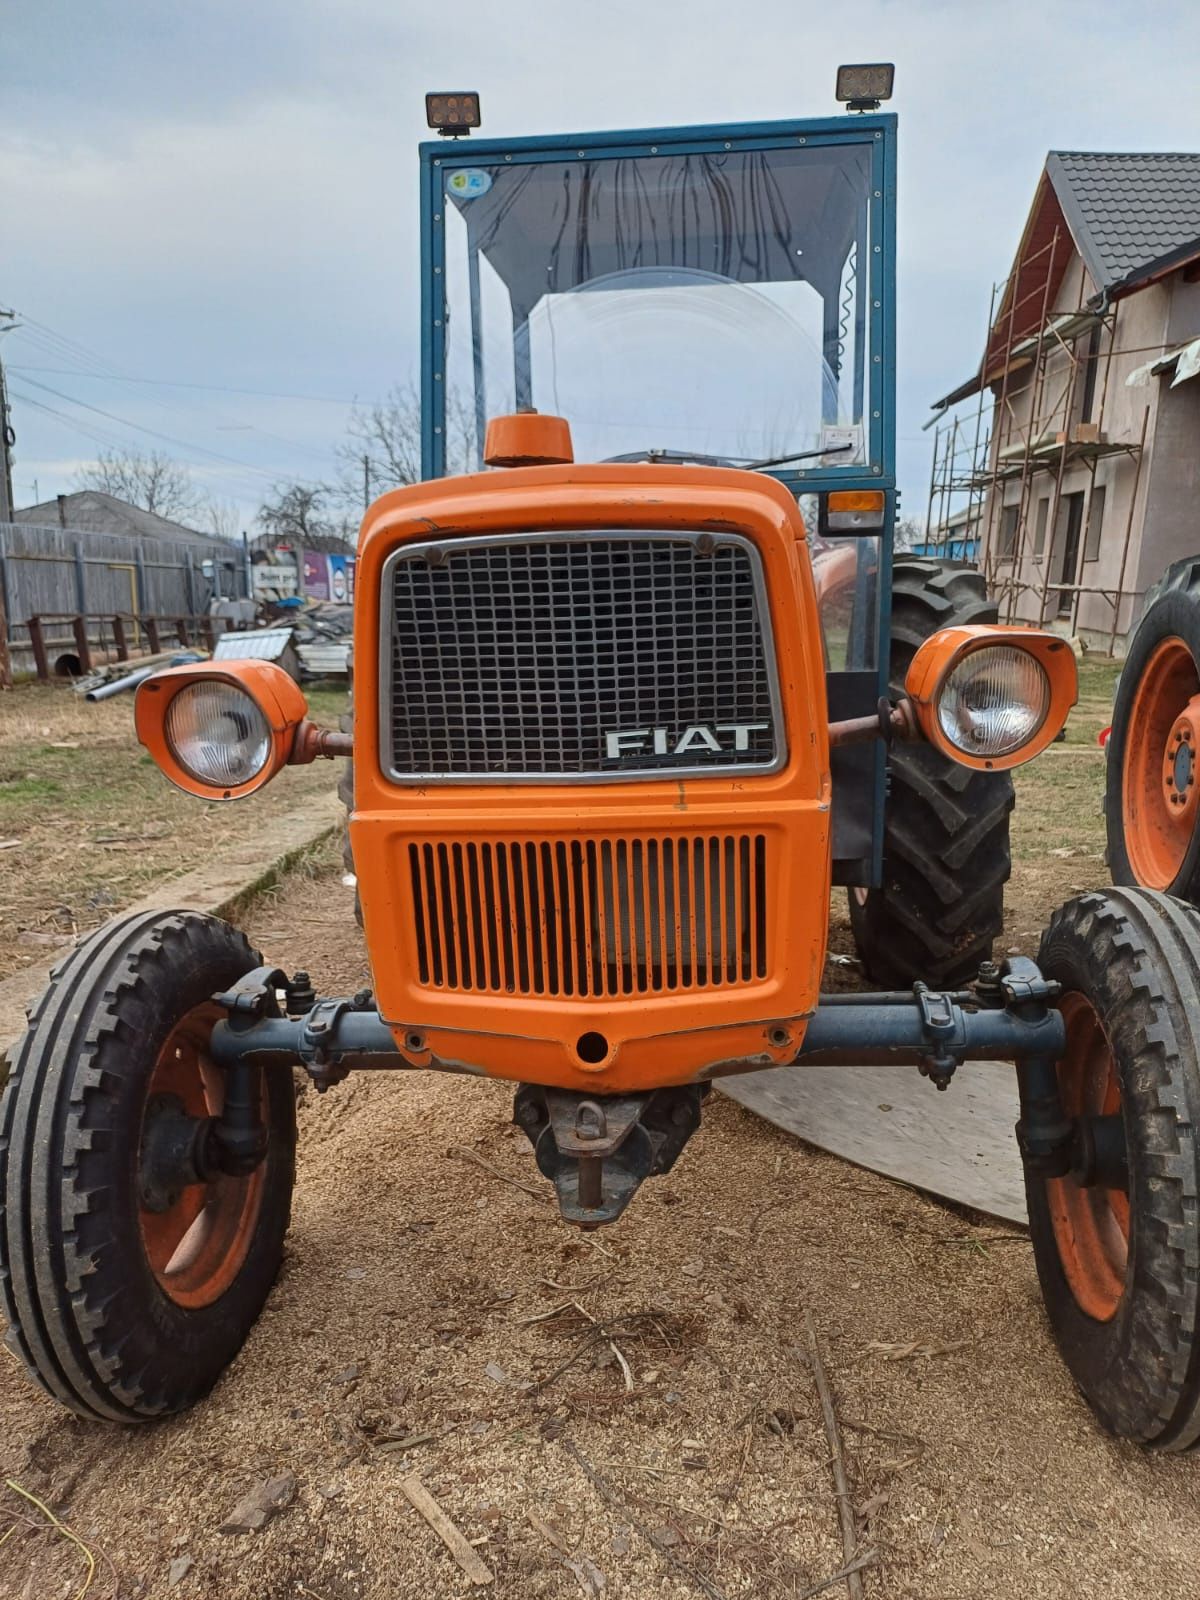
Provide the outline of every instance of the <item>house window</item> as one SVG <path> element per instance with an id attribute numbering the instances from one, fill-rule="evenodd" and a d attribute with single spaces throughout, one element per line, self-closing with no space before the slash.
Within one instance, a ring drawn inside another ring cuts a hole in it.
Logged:
<path id="1" fill-rule="evenodd" d="M 1004 506 L 1002 512 L 999 542 L 999 559 L 1004 560 L 1011 560 L 1014 556 L 1019 515 L 1019 505 Z"/>
<path id="2" fill-rule="evenodd" d="M 1084 562 L 1094 562 L 1099 558 L 1106 499 L 1106 490 L 1103 485 L 1093 486 L 1088 513 L 1084 547 Z"/>
<path id="3" fill-rule="evenodd" d="M 1072 609 L 1072 587 L 1077 583 L 1085 496 L 1082 491 L 1063 496 L 1060 520 L 1062 526 L 1057 615 L 1061 617 L 1069 617 Z"/>
<path id="4" fill-rule="evenodd" d="M 1040 499 L 1038 505 L 1035 528 L 1034 553 L 1035 559 L 1041 559 L 1044 554 L 1047 531 L 1050 500 L 1047 496 Z"/>
<path id="5" fill-rule="evenodd" d="M 1096 323 L 1091 329 L 1083 361 L 1084 366 L 1080 405 L 1079 421 L 1090 423 L 1095 402 L 1100 349 L 1101 323 Z"/>

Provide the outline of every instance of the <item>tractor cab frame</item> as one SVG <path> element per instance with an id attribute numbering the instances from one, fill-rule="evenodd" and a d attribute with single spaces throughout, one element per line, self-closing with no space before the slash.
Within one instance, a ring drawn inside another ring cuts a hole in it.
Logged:
<path id="1" fill-rule="evenodd" d="M 420 146 L 422 466 L 425 479 L 482 468 L 488 417 L 521 410 L 560 411 L 571 420 L 576 460 L 657 460 L 729 465 L 756 463 L 800 501 L 810 533 L 825 639 L 827 696 L 832 719 L 868 717 L 888 690 L 892 543 L 897 501 L 895 476 L 896 116 L 871 115 L 517 138 L 428 141 Z M 878 886 L 882 870 L 886 751 L 877 743 L 834 751 L 833 883 Z"/>

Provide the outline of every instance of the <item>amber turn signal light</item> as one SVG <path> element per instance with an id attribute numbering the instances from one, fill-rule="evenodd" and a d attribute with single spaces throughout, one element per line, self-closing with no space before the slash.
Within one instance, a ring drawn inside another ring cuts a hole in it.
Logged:
<path id="1" fill-rule="evenodd" d="M 980 770 L 1007 770 L 1034 758 L 1058 736 L 1077 697 L 1077 670 L 1073 654 L 1063 639 L 1037 629 L 1000 625 L 951 627 L 934 634 L 919 647 L 908 669 L 905 686 L 925 738 L 953 760 Z"/>
<path id="2" fill-rule="evenodd" d="M 827 496 L 825 521 L 828 531 L 845 533 L 865 529 L 877 529 L 883 526 L 885 507 L 885 496 L 882 491 L 874 490 L 834 491 Z"/>
<path id="3" fill-rule="evenodd" d="M 157 673 L 138 688 L 135 703 L 136 736 L 168 778 L 180 788 L 202 798 L 226 800 L 241 798 L 262 788 L 292 757 L 297 732 L 308 710 L 305 696 L 286 672 L 268 661 L 232 660 L 215 665 L 184 666 Z"/>

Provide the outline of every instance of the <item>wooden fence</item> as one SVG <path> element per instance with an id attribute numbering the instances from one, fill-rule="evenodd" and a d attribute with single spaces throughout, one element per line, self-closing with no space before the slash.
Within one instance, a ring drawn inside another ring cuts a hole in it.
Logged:
<path id="1" fill-rule="evenodd" d="M 72 641 L 71 650 L 80 661 L 90 652 L 101 658 L 116 645 L 112 620 L 124 618 L 136 640 L 139 623 L 144 630 L 151 619 L 163 619 L 164 632 L 177 619 L 193 619 L 205 615 L 211 598 L 242 598 L 247 591 L 242 552 L 234 546 L 198 535 L 195 543 L 87 531 L 22 523 L 0 523 L 0 679 L 7 655 L 13 672 L 41 671 L 28 630 L 31 618 L 60 619 Z M 84 650 L 78 643 L 81 628 Z"/>

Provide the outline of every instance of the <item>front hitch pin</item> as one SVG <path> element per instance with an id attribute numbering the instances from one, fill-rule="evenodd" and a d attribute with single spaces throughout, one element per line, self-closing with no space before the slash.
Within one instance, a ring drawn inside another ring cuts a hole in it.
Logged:
<path id="1" fill-rule="evenodd" d="M 578 1156 L 577 1194 L 580 1207 L 593 1210 L 600 1207 L 602 1200 L 603 1157 L 582 1155 Z M 607 1120 L 602 1106 L 593 1100 L 584 1100 L 578 1106 L 576 1118 L 576 1135 L 579 1140 L 592 1142 L 607 1138 Z"/>

